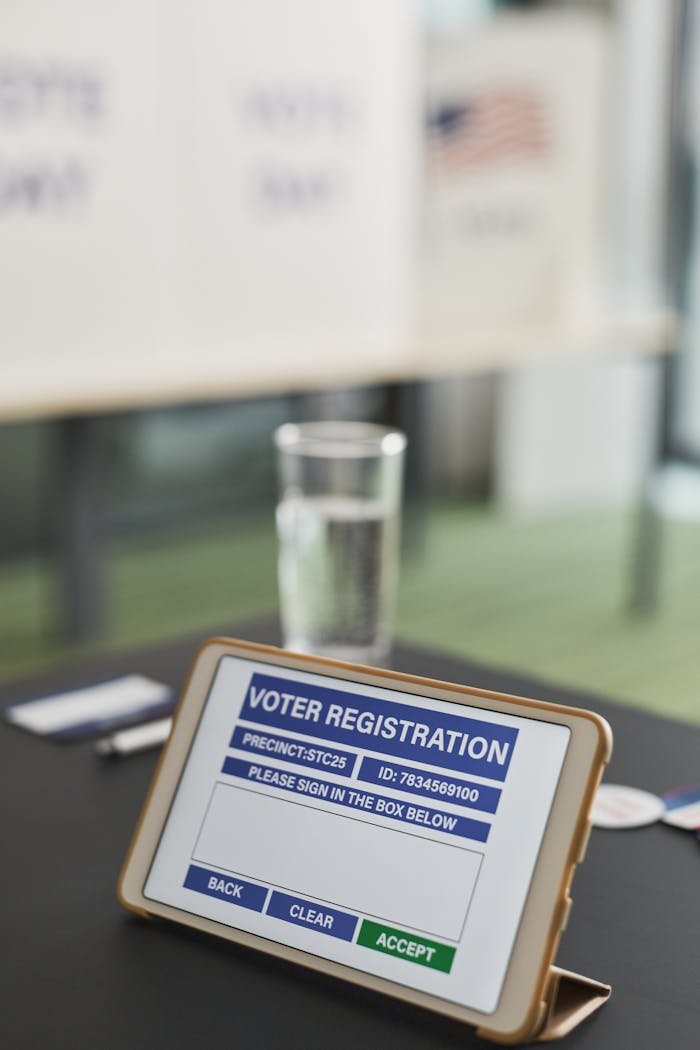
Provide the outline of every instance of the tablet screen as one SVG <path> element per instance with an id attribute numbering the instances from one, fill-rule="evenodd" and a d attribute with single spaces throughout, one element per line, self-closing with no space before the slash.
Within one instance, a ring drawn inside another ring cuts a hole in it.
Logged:
<path id="1" fill-rule="evenodd" d="M 563 725 L 510 715 L 228 655 L 220 661 L 145 884 L 147 898 L 428 993 L 484 1013 L 495 1011 L 571 733 Z"/>

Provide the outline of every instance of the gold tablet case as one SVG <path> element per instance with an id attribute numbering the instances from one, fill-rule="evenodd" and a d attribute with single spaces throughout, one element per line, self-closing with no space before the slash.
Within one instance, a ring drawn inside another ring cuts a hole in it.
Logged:
<path id="1" fill-rule="evenodd" d="M 538 1042 L 554 1041 L 568 1034 L 589 1016 L 605 1004 L 611 995 L 611 986 L 551 965 L 543 1001 L 540 1006 L 539 1016 L 535 1027 L 514 1033 L 508 1037 L 483 1027 L 476 1027 L 476 1035 L 493 1042 L 513 1044 L 527 1041 Z"/>
<path id="2" fill-rule="evenodd" d="M 491 1042 L 512 1045 L 528 1042 L 549 1042 L 565 1036 L 606 1003 L 611 994 L 611 986 L 549 964 L 543 985 L 543 994 L 537 1009 L 532 1011 L 521 1028 L 507 1033 L 490 1029 L 483 1025 L 475 1025 L 476 1035 Z M 290 658 L 294 663 L 311 664 L 321 675 L 324 669 L 365 673 L 390 680 L 392 686 L 398 689 L 401 683 L 449 690 L 469 696 L 508 702 L 536 709 L 567 713 L 573 710 L 566 706 L 423 677 L 290 652 L 276 647 L 225 637 L 215 637 L 202 645 L 192 666 L 174 717 L 178 717 L 183 699 L 187 694 L 201 654 L 211 646 L 224 645 L 234 656 L 246 652 L 253 658 L 258 655 L 266 662 L 277 663 L 269 657 L 279 657 L 282 667 Z M 572 841 L 580 843 L 578 855 L 564 872 L 563 885 L 568 889 L 577 863 L 583 858 L 591 827 L 588 816 L 604 767 L 609 762 L 612 748 L 612 737 L 607 723 L 588 712 L 577 712 L 604 724 L 607 731 L 599 756 L 600 764 L 598 776 L 588 787 L 580 815 L 573 832 Z M 157 767 L 119 877 L 118 897 L 126 908 L 146 918 L 151 917 L 148 911 L 129 901 L 123 892 L 123 884 L 134 853 L 141 828 L 163 766 L 167 743 Z M 545 949 L 544 958 L 553 959 L 559 939 L 566 926 L 572 901 L 565 891 L 559 922 Z M 359 982 L 384 994 L 392 994 L 377 985 L 370 975 L 365 975 L 370 979 Z M 274 953 L 294 960 L 294 949 L 283 949 Z M 334 975 L 334 963 L 321 967 L 313 967 Z M 450 1011 L 435 1011 L 451 1016 Z M 238 941 L 245 944 L 247 940 L 245 936 Z"/>

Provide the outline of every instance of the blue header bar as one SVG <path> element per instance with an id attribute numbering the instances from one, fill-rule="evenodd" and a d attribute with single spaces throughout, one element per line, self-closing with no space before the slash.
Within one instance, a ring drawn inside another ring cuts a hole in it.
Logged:
<path id="1" fill-rule="evenodd" d="M 267 909 L 267 914 L 276 918 L 308 928 L 316 932 L 332 936 L 347 941 L 352 941 L 357 923 L 357 917 L 328 906 L 273 890 Z"/>
<path id="2" fill-rule="evenodd" d="M 320 739 L 329 740 L 414 761 L 474 774 L 504 782 L 518 734 L 518 729 L 474 719 L 262 674 L 254 673 L 248 687 L 240 717 L 250 722 L 284 729 Z"/>
<path id="3" fill-rule="evenodd" d="M 220 872 L 192 864 L 188 869 L 184 884 L 186 888 L 220 899 L 229 903 L 255 911 L 262 912 L 268 893 L 268 888 L 231 875 L 225 875 Z"/>
<path id="4" fill-rule="evenodd" d="M 471 809 L 475 809 L 490 813 L 495 813 L 501 796 L 501 789 L 479 783 L 389 762 L 365 756 L 362 760 L 357 779 L 367 783 L 388 786 L 405 793 L 416 794 Z"/>
<path id="5" fill-rule="evenodd" d="M 337 805 L 361 811 L 363 814 L 372 813 L 416 826 L 483 842 L 487 841 L 491 825 L 486 822 L 419 805 L 410 802 L 368 792 L 344 783 L 340 784 L 315 778 L 301 772 L 289 772 L 259 763 L 253 763 L 229 756 L 223 761 L 222 774 L 317 799 L 322 799 Z"/>
<path id="6" fill-rule="evenodd" d="M 354 753 L 308 743 L 275 734 L 249 729 L 239 725 L 235 728 L 230 744 L 231 748 L 261 754 L 267 757 L 277 758 L 290 763 L 302 765 L 321 770 L 326 770 L 337 775 L 351 776 L 357 758 Z"/>

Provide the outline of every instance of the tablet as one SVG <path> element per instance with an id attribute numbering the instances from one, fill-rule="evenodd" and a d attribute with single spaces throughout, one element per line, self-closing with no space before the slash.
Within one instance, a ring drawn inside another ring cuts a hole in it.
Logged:
<path id="1" fill-rule="evenodd" d="M 415 1003 L 509 1038 L 525 1037 L 535 1026 L 550 968 L 570 905 L 569 884 L 590 830 L 588 817 L 594 793 L 612 748 L 608 723 L 590 712 L 387 671 L 360 667 L 229 639 L 214 639 L 203 647 L 194 664 L 119 881 L 122 904 L 142 914 L 166 918 Z"/>

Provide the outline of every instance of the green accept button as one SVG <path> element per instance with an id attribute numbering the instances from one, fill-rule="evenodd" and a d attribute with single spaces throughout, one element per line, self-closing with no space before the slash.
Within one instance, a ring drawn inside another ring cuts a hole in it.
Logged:
<path id="1" fill-rule="evenodd" d="M 363 920 L 357 940 L 357 944 L 449 974 L 457 950 L 449 946 L 418 937 L 401 930 L 375 923 L 367 920 Z"/>

